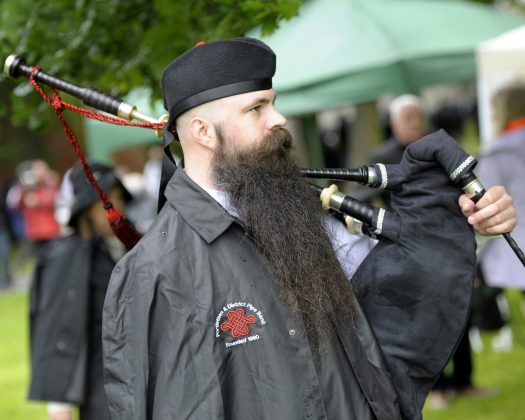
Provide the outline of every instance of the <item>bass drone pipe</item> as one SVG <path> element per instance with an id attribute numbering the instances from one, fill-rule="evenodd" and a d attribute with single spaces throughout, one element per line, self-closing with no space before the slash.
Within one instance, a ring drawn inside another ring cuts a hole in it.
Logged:
<path id="1" fill-rule="evenodd" d="M 138 111 L 136 106 L 128 103 L 121 99 L 99 91 L 92 88 L 82 87 L 58 78 L 38 69 L 33 76 L 36 81 L 69 94 L 81 100 L 86 105 L 130 121 L 134 119 L 146 123 L 157 123 L 167 121 L 167 114 L 162 116 L 158 119 L 153 118 Z M 33 67 L 28 65 L 24 59 L 18 55 L 12 54 L 5 59 L 4 68 L 4 73 L 10 77 L 17 78 L 23 75 L 29 77 L 33 71 Z M 162 137 L 162 133 L 157 130 L 157 136 Z"/>

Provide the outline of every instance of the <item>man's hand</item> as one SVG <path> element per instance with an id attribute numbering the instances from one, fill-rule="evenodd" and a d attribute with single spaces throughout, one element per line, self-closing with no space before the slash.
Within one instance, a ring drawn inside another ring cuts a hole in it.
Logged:
<path id="1" fill-rule="evenodd" d="M 48 420 L 73 420 L 73 405 L 69 403 L 57 402 L 48 402 Z"/>
<path id="2" fill-rule="evenodd" d="M 66 411 L 62 411 L 50 414 L 49 415 L 49 420 L 72 420 L 73 418 L 72 411 L 70 410 Z"/>
<path id="3" fill-rule="evenodd" d="M 459 199 L 459 204 L 463 213 L 468 219 L 468 221 L 480 234 L 488 236 L 501 234 L 507 232 L 511 232 L 517 223 L 516 214 L 512 198 L 503 186 L 495 186 L 488 189 L 482 198 L 475 205 L 464 193 Z"/>

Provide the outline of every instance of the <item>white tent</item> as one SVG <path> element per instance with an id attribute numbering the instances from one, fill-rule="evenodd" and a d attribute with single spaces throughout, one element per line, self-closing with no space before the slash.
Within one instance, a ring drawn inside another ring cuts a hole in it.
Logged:
<path id="1" fill-rule="evenodd" d="M 490 106 L 490 99 L 494 92 L 503 85 L 513 80 L 525 80 L 525 25 L 479 44 L 477 51 L 477 84 L 480 129 L 482 145 L 487 145 L 494 137 L 492 118 Z"/>

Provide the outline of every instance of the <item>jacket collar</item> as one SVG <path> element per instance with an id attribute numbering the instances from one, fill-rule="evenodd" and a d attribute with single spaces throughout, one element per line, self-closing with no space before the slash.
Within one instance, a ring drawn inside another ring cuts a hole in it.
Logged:
<path id="1" fill-rule="evenodd" d="M 169 181 L 164 193 L 168 203 L 172 205 L 186 222 L 209 244 L 225 231 L 235 220 L 216 200 L 207 193 L 197 184 L 187 176 L 180 164 Z"/>

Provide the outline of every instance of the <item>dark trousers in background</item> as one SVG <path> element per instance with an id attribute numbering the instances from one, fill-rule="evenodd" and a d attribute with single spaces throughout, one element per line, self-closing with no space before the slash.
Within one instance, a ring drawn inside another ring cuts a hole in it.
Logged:
<path id="1" fill-rule="evenodd" d="M 468 387 L 472 385 L 472 358 L 470 345 L 467 331 L 465 331 L 452 358 L 453 370 L 452 375 L 441 374 L 434 386 L 433 391 L 458 390 Z"/>

